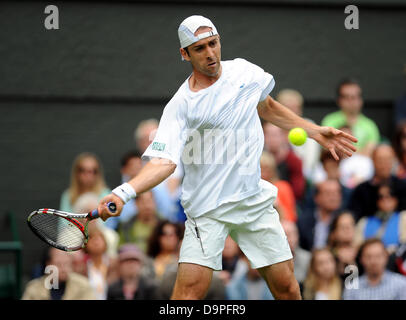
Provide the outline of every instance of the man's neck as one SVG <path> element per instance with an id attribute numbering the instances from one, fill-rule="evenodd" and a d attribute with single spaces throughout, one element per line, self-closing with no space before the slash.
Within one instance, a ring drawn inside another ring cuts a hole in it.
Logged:
<path id="1" fill-rule="evenodd" d="M 325 222 L 329 222 L 331 218 L 332 211 L 328 211 L 320 208 L 318 210 L 318 216 L 320 221 Z"/>
<path id="2" fill-rule="evenodd" d="M 368 274 L 367 276 L 368 282 L 371 286 L 375 286 L 379 284 L 381 281 L 383 277 L 384 273 L 380 273 L 382 274 L 376 274 L 378 275 L 372 274 L 374 275 Z"/>
<path id="3" fill-rule="evenodd" d="M 347 120 L 347 124 L 350 126 L 352 126 L 357 122 L 359 115 L 359 113 L 344 112 L 345 116 Z"/>
<path id="4" fill-rule="evenodd" d="M 209 87 L 217 81 L 220 77 L 222 73 L 222 67 L 221 64 L 218 73 L 214 76 L 209 76 L 202 73 L 194 69 L 192 75 L 189 79 L 189 85 L 191 90 L 193 91 L 197 91 L 208 88 Z"/>

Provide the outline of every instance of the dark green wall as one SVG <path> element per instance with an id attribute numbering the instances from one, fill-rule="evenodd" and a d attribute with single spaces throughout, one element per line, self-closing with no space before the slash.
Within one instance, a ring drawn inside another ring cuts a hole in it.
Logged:
<path id="1" fill-rule="evenodd" d="M 175 3 L 101 2 L 55 2 L 60 11 L 60 31 L 47 31 L 43 26 L 45 2 L 29 1 L 25 2 L 1 2 L 0 7 L 0 173 L 0 195 L 3 210 L 11 209 L 17 214 L 20 234 L 24 242 L 24 273 L 28 275 L 43 246 L 26 227 L 25 220 L 30 211 L 39 207 L 58 207 L 60 194 L 67 187 L 71 162 L 80 151 L 93 151 L 99 155 L 104 164 L 108 184 L 113 188 L 119 181 L 119 157 L 127 150 L 134 147 L 133 132 L 139 121 L 148 117 L 159 117 L 166 102 L 190 72 L 189 66 L 181 61 L 178 52 L 177 28 L 182 19 L 192 14 L 202 14 L 211 17 L 221 34 L 224 59 L 243 57 L 261 66 L 276 77 L 276 91 L 286 87 L 296 88 L 304 94 L 306 101 L 305 114 L 318 121 L 328 112 L 334 110 L 334 94 L 337 81 L 347 75 L 356 76 L 362 83 L 366 100 L 365 113 L 376 120 L 384 135 L 390 135 L 392 128 L 391 103 L 404 91 L 405 85 L 402 69 L 406 62 L 406 7 L 392 0 L 395 7 L 380 5 L 385 1 L 370 1 L 364 9 L 360 0 L 360 30 L 350 32 L 344 28 L 344 6 L 335 0 L 331 8 L 323 1 L 313 2 L 313 6 L 300 5 L 300 1 L 290 1 L 292 5 L 267 0 L 257 6 L 239 1 L 237 7 L 227 4 L 179 2 Z"/>

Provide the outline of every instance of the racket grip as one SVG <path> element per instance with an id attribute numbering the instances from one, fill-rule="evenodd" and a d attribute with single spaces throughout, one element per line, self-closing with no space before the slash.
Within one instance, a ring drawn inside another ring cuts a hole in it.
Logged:
<path id="1" fill-rule="evenodd" d="M 111 213 L 115 213 L 117 209 L 116 204 L 114 202 L 110 202 L 106 204 L 108 208 Z M 97 209 L 94 209 L 90 214 L 90 219 L 94 219 L 99 218 L 99 213 Z"/>

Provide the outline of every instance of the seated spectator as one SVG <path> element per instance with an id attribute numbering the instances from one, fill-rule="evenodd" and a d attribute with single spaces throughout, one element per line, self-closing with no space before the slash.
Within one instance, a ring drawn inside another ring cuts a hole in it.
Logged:
<path id="1" fill-rule="evenodd" d="M 119 237 L 116 231 L 106 227 L 102 219 L 97 219 L 91 223 L 95 223 L 100 230 L 102 232 L 107 243 L 107 249 L 106 253 L 112 258 L 115 258 L 117 251 L 119 241 Z M 98 207 L 99 201 L 98 196 L 94 193 L 88 192 L 79 196 L 75 203 L 73 205 L 73 212 L 80 213 L 88 213 Z"/>
<path id="2" fill-rule="evenodd" d="M 183 229 L 181 225 L 172 223 L 167 220 L 159 222 L 154 229 L 148 241 L 147 253 L 149 257 L 153 258 L 153 266 L 155 275 L 157 279 L 161 279 L 165 271 L 166 267 L 172 263 L 177 262 L 179 256 L 180 242 L 183 237 Z"/>
<path id="3" fill-rule="evenodd" d="M 353 189 L 360 184 L 372 178 L 374 173 L 374 169 L 372 160 L 370 157 L 359 152 L 356 152 L 350 157 L 345 158 L 341 160 L 339 166 L 340 176 L 340 180 L 343 185 L 349 189 Z M 345 126 L 338 129 L 349 134 L 353 135 L 352 131 L 349 126 Z"/>
<path id="4" fill-rule="evenodd" d="M 58 278 L 51 281 L 56 271 L 52 271 L 39 278 L 32 280 L 28 283 L 22 297 L 23 300 L 89 300 L 96 299 L 92 288 L 87 278 L 72 271 L 72 257 L 69 253 L 50 247 L 48 251 L 48 256 L 46 259 L 46 266 L 55 266 L 57 269 L 57 276 Z"/>
<path id="5" fill-rule="evenodd" d="M 141 170 L 142 166 L 141 153 L 135 150 L 136 151 L 129 151 L 123 155 L 120 162 L 121 166 L 120 170 L 121 176 L 121 182 L 123 183 L 127 182 L 137 175 L 140 170 Z M 137 214 L 138 210 L 135 203 L 135 199 L 132 199 L 124 205 L 120 216 L 116 217 L 112 217 L 105 221 L 105 225 L 110 228 L 116 230 L 120 222 L 126 222 L 128 221 Z"/>
<path id="6" fill-rule="evenodd" d="M 313 175 L 313 171 L 318 163 L 319 158 L 321 149 L 318 143 L 313 139 L 307 139 L 305 143 L 300 146 L 296 146 L 292 145 L 293 150 L 298 157 L 302 160 L 303 172 L 306 178 L 310 180 Z M 304 100 L 302 95 L 298 91 L 290 89 L 282 89 L 278 94 L 275 99 L 282 104 L 301 117 L 303 116 L 303 106 Z M 314 123 L 314 121 L 308 118 L 304 118 L 307 120 Z"/>
<path id="7" fill-rule="evenodd" d="M 374 177 L 367 181 L 358 185 L 353 191 L 347 208 L 352 211 L 357 221 L 364 216 L 369 216 L 374 215 L 377 210 L 377 194 L 379 185 L 383 183 L 390 183 L 393 187 L 394 193 L 398 198 L 399 201 L 397 209 L 399 211 L 406 209 L 406 181 L 403 181 L 392 174 L 392 169 L 394 165 L 395 155 L 391 146 L 386 144 L 379 144 L 374 150 L 372 154 L 372 158 L 374 166 Z"/>
<path id="8" fill-rule="evenodd" d="M 233 275 L 240 255 L 240 250 L 237 243 L 229 235 L 225 241 L 224 248 L 222 254 L 222 265 L 223 269 L 217 273 L 225 285 L 229 282 Z"/>
<path id="9" fill-rule="evenodd" d="M 309 187 L 306 193 L 306 199 L 302 203 L 302 211 L 310 210 L 314 210 L 315 207 L 314 198 L 315 189 L 317 184 L 328 179 L 337 180 L 340 184 L 342 197 L 341 208 L 339 209 L 344 209 L 347 205 L 351 196 L 352 190 L 346 187 L 342 182 L 340 168 L 340 164 L 343 160 L 340 159 L 339 161 L 335 160 L 331 153 L 327 150 L 323 149 L 320 156 L 320 161 L 319 165 L 315 168 L 315 175 L 313 178 L 313 185 Z"/>
<path id="10" fill-rule="evenodd" d="M 361 264 L 364 270 L 364 274 L 358 279 L 358 285 L 344 290 L 343 299 L 346 300 L 406 300 L 406 277 L 396 273 L 387 270 L 386 267 L 388 260 L 388 254 L 382 242 L 378 239 L 371 238 L 365 241 L 360 248 L 359 255 Z"/>
<path id="11" fill-rule="evenodd" d="M 342 283 L 337 273 L 336 266 L 336 262 L 333 255 L 329 249 L 325 248 L 313 250 L 309 270 L 309 271 L 304 282 L 303 297 L 306 300 L 340 300 L 342 295 Z"/>
<path id="12" fill-rule="evenodd" d="M 392 145 L 394 149 L 396 156 L 397 160 L 396 167 L 396 176 L 400 179 L 406 180 L 406 119 L 401 122 L 397 126 Z"/>
<path id="13" fill-rule="evenodd" d="M 119 249 L 118 259 L 119 261 L 118 271 L 119 275 L 119 279 L 108 287 L 107 300 L 148 300 L 157 299 L 157 288 L 154 282 L 151 281 L 146 277 L 141 274 L 142 267 L 144 262 L 144 255 L 141 250 L 132 244 L 124 244 Z"/>
<path id="14" fill-rule="evenodd" d="M 399 273 L 405 276 L 406 276 L 406 242 L 402 244 L 401 244 L 397 250 L 392 254 L 390 255 L 388 265 L 388 270 Z"/>
<path id="15" fill-rule="evenodd" d="M 104 234 L 97 225 L 97 221 L 94 220 L 89 223 L 89 238 L 87 244 L 84 249 L 87 256 L 87 276 L 94 291 L 95 296 L 97 300 L 105 300 L 107 296 L 107 292 L 108 286 L 111 282 L 115 281 L 117 277 L 115 260 L 111 259 L 107 254 L 107 243 Z"/>
<path id="16" fill-rule="evenodd" d="M 118 230 L 120 237 L 120 244 L 129 243 L 134 244 L 146 254 L 148 241 L 154 229 L 158 223 L 158 218 L 156 210 L 156 206 L 152 191 L 148 191 L 141 194 L 139 194 L 135 200 L 138 210 L 138 214 L 130 219 L 128 222 L 121 222 L 118 228 Z"/>
<path id="17" fill-rule="evenodd" d="M 304 212 L 299 216 L 298 222 L 300 245 L 303 249 L 310 250 L 314 248 L 321 248 L 326 246 L 330 225 L 336 213 L 340 208 L 342 199 L 340 183 L 337 180 L 329 179 L 317 185 L 314 197 L 314 201 L 316 205 L 315 210 Z"/>
<path id="18" fill-rule="evenodd" d="M 251 267 L 249 262 L 245 255 L 242 255 L 238 262 L 237 268 L 242 271 L 236 273 L 229 282 L 226 287 L 226 295 L 228 300 L 274 300 L 274 299 L 265 281 L 261 276 L 258 270 Z"/>
<path id="19" fill-rule="evenodd" d="M 308 271 L 309 266 L 311 258 L 311 254 L 309 251 L 305 250 L 299 246 L 299 236 L 298 229 L 295 223 L 287 220 L 282 220 L 281 223 L 284 230 L 286 234 L 290 248 L 292 252 L 294 264 L 294 275 L 300 286 L 302 286 Z"/>
<path id="20" fill-rule="evenodd" d="M 356 265 L 356 259 L 358 248 L 355 243 L 355 221 L 353 216 L 351 212 L 347 211 L 343 211 L 336 216 L 333 220 L 331 224 L 328 239 L 328 247 L 332 252 L 336 259 L 337 263 L 337 271 L 341 279 L 344 281 L 348 274 L 345 272 L 345 268 L 349 265 Z"/>
<path id="21" fill-rule="evenodd" d="M 304 194 L 306 185 L 302 169 L 302 162 L 299 157 L 296 156 L 291 147 L 287 137 L 288 133 L 284 130 L 268 122 L 263 123 L 264 139 L 264 144 L 265 150 L 271 153 L 275 158 L 280 179 L 287 181 L 290 183 L 294 193 L 296 201 L 300 201 Z"/>
<path id="22" fill-rule="evenodd" d="M 378 238 L 382 241 L 389 253 L 393 253 L 401 243 L 406 242 L 406 210 L 400 212 L 396 210 L 398 204 L 398 200 L 391 185 L 387 183 L 379 185 L 378 189 L 377 212 L 372 216 L 361 218 L 357 224 L 356 241 L 359 245 L 366 239 L 371 238 Z"/>
<path id="23" fill-rule="evenodd" d="M 356 144 L 359 153 L 370 156 L 372 151 L 380 141 L 380 135 L 378 127 L 373 120 L 367 117 L 362 113 L 363 101 L 361 88 L 358 82 L 352 79 L 344 79 L 339 84 L 337 90 L 337 98 L 336 102 L 340 110 L 326 115 L 321 122 L 322 126 L 330 126 L 335 128 L 339 128 L 348 125 L 351 129 L 354 135 L 359 140 Z"/>
<path id="24" fill-rule="evenodd" d="M 296 202 L 292 187 L 287 181 L 280 180 L 278 174 L 275 160 L 272 154 L 264 150 L 260 159 L 261 173 L 261 178 L 274 184 L 278 189 L 277 200 L 276 198 L 275 204 L 281 209 L 279 213 L 282 214 L 284 219 L 291 221 L 296 222 L 297 218 L 296 207 Z"/>
<path id="25" fill-rule="evenodd" d="M 86 152 L 78 155 L 74 160 L 71 171 L 71 179 L 69 188 L 62 193 L 60 204 L 60 210 L 69 212 L 73 212 L 73 205 L 79 197 L 81 195 L 88 192 L 94 193 L 98 196 L 98 200 L 100 200 L 111 192 L 107 187 L 105 182 L 101 163 L 97 156 L 91 153 Z"/>

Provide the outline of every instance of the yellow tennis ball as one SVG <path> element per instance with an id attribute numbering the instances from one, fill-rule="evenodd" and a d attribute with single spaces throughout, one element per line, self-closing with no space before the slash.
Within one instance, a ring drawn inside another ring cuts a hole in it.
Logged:
<path id="1" fill-rule="evenodd" d="M 297 146 L 301 146 L 302 145 L 306 142 L 307 136 L 307 134 L 305 130 L 301 128 L 294 128 L 290 130 L 288 135 L 289 141 L 293 144 Z"/>

